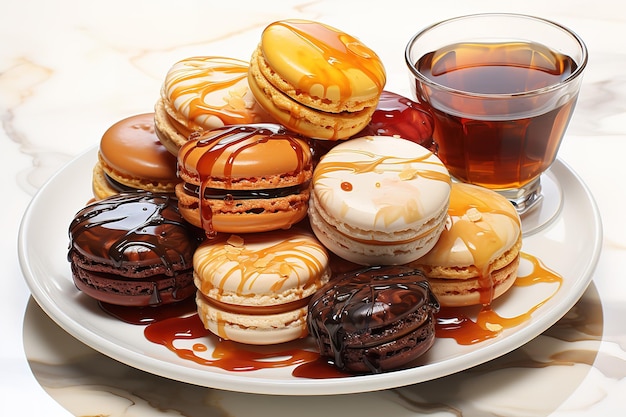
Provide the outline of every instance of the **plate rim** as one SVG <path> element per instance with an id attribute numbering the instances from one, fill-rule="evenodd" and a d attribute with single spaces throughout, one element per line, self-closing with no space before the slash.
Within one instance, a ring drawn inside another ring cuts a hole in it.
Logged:
<path id="1" fill-rule="evenodd" d="M 66 163 L 47 180 L 32 198 L 25 211 L 18 229 L 18 257 L 23 276 L 35 301 L 56 324 L 78 340 L 103 354 L 127 365 L 149 373 L 195 385 L 246 393 L 278 395 L 329 395 L 359 393 L 400 387 L 426 381 L 456 373 L 504 355 L 533 339 L 546 330 L 570 310 L 582 295 L 591 281 L 601 253 L 603 234 L 601 217 L 593 195 L 580 176 L 558 157 L 550 169 L 555 175 L 569 175 L 579 186 L 592 212 L 593 234 L 592 246 L 591 257 L 573 290 L 574 297 L 569 297 L 563 302 L 551 307 L 555 314 L 533 317 L 533 325 L 498 339 L 486 347 L 446 360 L 453 363 L 464 362 L 461 367 L 453 372 L 441 372 L 442 362 L 420 366 L 419 378 L 415 378 L 416 368 L 412 368 L 374 375 L 351 376 L 347 384 L 345 378 L 329 379 L 310 379 L 280 380 L 268 378 L 248 378 L 243 380 L 228 374 L 184 367 L 184 372 L 180 369 L 171 369 L 174 364 L 125 348 L 100 335 L 84 331 L 85 327 L 74 318 L 67 315 L 50 293 L 45 291 L 30 264 L 27 237 L 29 222 L 49 188 L 73 167 L 96 152 L 97 146 L 88 149 Z M 568 191 L 564 188 L 563 193 L 566 199 Z M 495 358 L 493 352 L 502 350 Z M 501 350 L 502 343 L 508 346 Z M 530 237 L 541 236 L 542 232 Z"/>

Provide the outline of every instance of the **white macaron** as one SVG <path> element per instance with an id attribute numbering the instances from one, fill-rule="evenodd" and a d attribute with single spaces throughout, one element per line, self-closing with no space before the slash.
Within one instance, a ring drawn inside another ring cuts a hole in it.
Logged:
<path id="1" fill-rule="evenodd" d="M 448 171 L 440 160 L 427 149 L 411 141 L 397 137 L 385 136 L 366 136 L 341 142 L 323 156 L 314 171 L 312 196 L 309 206 L 309 216 L 312 228 L 319 240 L 330 250 L 341 257 L 355 263 L 365 265 L 383 265 L 404 264 L 420 258 L 434 246 L 440 235 L 446 220 L 450 194 L 451 181 Z"/>

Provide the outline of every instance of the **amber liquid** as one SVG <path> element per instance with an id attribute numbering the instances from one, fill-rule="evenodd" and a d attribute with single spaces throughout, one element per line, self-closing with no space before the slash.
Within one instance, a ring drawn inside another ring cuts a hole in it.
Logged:
<path id="1" fill-rule="evenodd" d="M 437 84 L 473 94 L 452 94 L 444 90 L 417 85 L 417 96 L 430 104 L 435 123 L 433 135 L 438 154 L 453 176 L 460 180 L 499 190 L 519 188 L 535 179 L 550 166 L 555 159 L 561 141 L 572 114 L 577 96 L 577 89 L 567 94 L 561 89 L 542 94 L 518 94 L 558 84 L 576 70 L 576 63 L 569 57 L 534 43 L 490 43 L 486 44 L 458 44 L 424 55 L 417 63 L 418 70 Z M 485 94 L 505 95 L 493 99 Z"/>

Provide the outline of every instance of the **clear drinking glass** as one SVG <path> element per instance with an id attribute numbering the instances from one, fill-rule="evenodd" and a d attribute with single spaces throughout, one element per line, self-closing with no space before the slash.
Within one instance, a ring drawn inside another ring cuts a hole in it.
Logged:
<path id="1" fill-rule="evenodd" d="M 410 73 L 412 91 L 416 99 L 428 108 L 434 119 L 434 139 L 436 152 L 456 180 L 481 185 L 501 193 L 513 203 L 522 217 L 522 221 L 539 207 L 544 206 L 541 222 L 546 222 L 559 211 L 561 194 L 557 184 L 542 188 L 542 175 L 554 161 L 575 106 L 587 60 L 587 49 L 581 38 L 566 27 L 541 18 L 515 14 L 477 14 L 454 18 L 429 26 L 412 37 L 406 46 L 405 57 Z"/>

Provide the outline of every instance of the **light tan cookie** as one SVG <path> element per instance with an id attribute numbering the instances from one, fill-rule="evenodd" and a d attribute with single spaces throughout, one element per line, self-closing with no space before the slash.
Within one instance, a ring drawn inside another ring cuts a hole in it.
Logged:
<path id="1" fill-rule="evenodd" d="M 240 235 L 224 235 L 216 239 L 207 239 L 194 253 L 194 280 L 198 290 L 196 298 L 199 316 L 207 329 L 224 339 L 245 343 L 262 345 L 281 343 L 307 336 L 306 320 L 309 298 L 330 279 L 327 251 L 310 233 L 295 227 L 288 230 Z"/>
<path id="2" fill-rule="evenodd" d="M 435 247 L 427 254 L 410 265 L 423 270 L 442 306 L 462 306 L 480 304 L 487 305 L 507 291 L 513 284 L 517 276 L 522 240 L 519 217 L 513 205 L 505 198 L 493 191 L 469 184 L 455 183 L 452 188 L 448 213 L 449 219 Z"/>
<path id="3" fill-rule="evenodd" d="M 155 123 L 159 137 L 165 146 L 174 154 L 189 138 L 192 133 L 222 127 L 227 125 L 266 122 L 273 121 L 257 103 L 248 86 L 247 78 L 248 62 L 226 57 L 210 56 L 198 56 L 184 59 L 174 64 L 167 73 L 161 89 L 161 95 L 155 106 Z"/>

